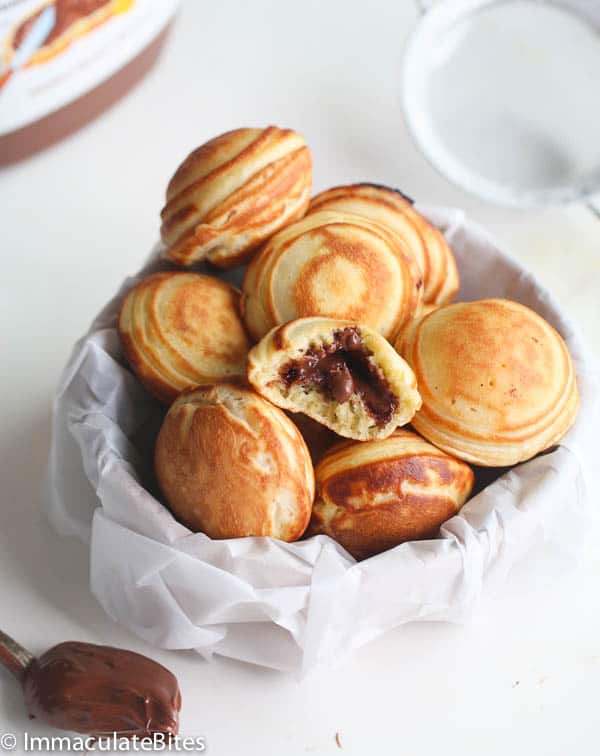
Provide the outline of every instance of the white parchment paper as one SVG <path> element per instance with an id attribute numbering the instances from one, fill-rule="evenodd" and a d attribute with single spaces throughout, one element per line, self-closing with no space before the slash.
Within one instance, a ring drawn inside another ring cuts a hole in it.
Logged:
<path id="1" fill-rule="evenodd" d="M 267 538 L 249 538 L 214 541 L 179 524 L 158 500 L 151 462 L 154 441 L 164 412 L 126 369 L 114 325 L 120 299 L 138 277 L 128 280 L 75 347 L 63 374 L 55 402 L 45 509 L 57 532 L 79 537 L 90 545 L 92 592 L 110 616 L 153 645 L 174 649 L 194 649 L 207 658 L 218 654 L 302 675 L 321 663 L 337 663 L 351 651 L 393 627 L 417 619 L 457 621 L 465 617 L 487 582 L 504 579 L 515 562 L 543 543 L 547 560 L 578 556 L 584 536 L 598 508 L 599 477 L 594 432 L 600 428 L 600 372 L 567 316 L 532 276 L 498 248 L 492 239 L 458 210 L 428 210 L 427 215 L 442 228 L 455 253 L 462 278 L 459 300 L 498 296 L 517 300 L 539 312 L 563 335 L 574 358 L 582 400 L 576 425 L 556 449 L 505 472 L 471 499 L 459 514 L 444 524 L 438 539 L 404 544 L 359 564 L 326 535 L 291 544 Z M 161 267 L 154 252 L 139 276 Z M 478 483 L 483 488 L 486 473 L 479 472 Z"/>

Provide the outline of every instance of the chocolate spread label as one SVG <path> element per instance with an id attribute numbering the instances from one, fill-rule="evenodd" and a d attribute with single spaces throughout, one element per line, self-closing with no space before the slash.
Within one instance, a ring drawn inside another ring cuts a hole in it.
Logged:
<path id="1" fill-rule="evenodd" d="M 112 75 L 144 49 L 162 30 L 176 10 L 179 0 L 0 0 L 0 135 L 24 126 L 69 103 Z"/>

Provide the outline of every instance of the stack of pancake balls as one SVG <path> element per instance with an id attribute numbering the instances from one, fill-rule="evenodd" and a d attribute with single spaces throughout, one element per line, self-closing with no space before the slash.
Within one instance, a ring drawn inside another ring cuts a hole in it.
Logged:
<path id="1" fill-rule="evenodd" d="M 155 472 L 165 502 L 181 524 L 216 539 L 266 535 L 286 541 L 327 533 L 359 560 L 408 541 L 436 537 L 442 524 L 457 513 L 473 491 L 473 465 L 498 468 L 524 461 L 556 444 L 574 422 L 579 399 L 572 360 L 560 335 L 535 312 L 516 302 L 498 299 L 451 303 L 460 286 L 454 255 L 441 233 L 413 208 L 412 201 L 396 189 L 365 183 L 332 188 L 311 198 L 312 172 L 310 151 L 301 135 L 291 130 L 272 127 L 237 129 L 213 139 L 189 154 L 169 182 L 162 217 L 162 254 L 174 269 L 149 275 L 128 291 L 117 324 L 126 361 L 146 390 L 169 407 L 155 445 Z M 210 272 L 248 264 L 241 292 Z"/>

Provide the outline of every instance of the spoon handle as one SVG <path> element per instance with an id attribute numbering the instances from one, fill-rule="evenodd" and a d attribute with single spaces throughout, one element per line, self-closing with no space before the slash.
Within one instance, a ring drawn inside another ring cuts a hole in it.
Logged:
<path id="1" fill-rule="evenodd" d="M 4 666 L 18 679 L 22 681 L 26 669 L 33 660 L 34 656 L 10 637 L 0 630 L 0 665 Z"/>

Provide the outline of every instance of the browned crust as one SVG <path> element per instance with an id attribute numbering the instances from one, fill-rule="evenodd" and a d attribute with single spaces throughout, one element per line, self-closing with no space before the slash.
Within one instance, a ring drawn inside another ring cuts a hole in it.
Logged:
<path id="1" fill-rule="evenodd" d="M 192 151 L 178 168 L 167 186 L 167 203 L 161 212 L 161 218 L 167 217 L 170 213 L 170 206 L 183 195 L 193 193 L 203 186 L 224 174 L 233 167 L 242 164 L 260 152 L 264 144 L 269 142 L 276 132 L 284 134 L 290 133 L 292 130 L 282 130 L 272 126 L 268 126 L 248 145 L 228 160 L 198 179 L 190 183 L 187 178 L 193 171 L 196 164 L 212 154 L 219 147 L 235 140 L 241 134 L 247 130 L 243 128 L 228 131 L 208 141 Z M 177 189 L 179 184 L 183 184 L 183 188 Z M 168 232 L 169 226 L 164 227 Z"/>
<path id="2" fill-rule="evenodd" d="M 140 338 L 136 339 L 128 330 L 123 327 L 122 320 L 123 311 L 128 297 L 140 294 L 145 289 L 154 287 L 157 283 L 188 274 L 180 271 L 168 271 L 153 274 L 145 278 L 129 290 L 121 303 L 117 323 L 117 330 L 125 359 L 136 376 L 150 394 L 165 404 L 170 405 L 180 394 L 181 390 L 173 385 L 161 375 L 157 367 L 152 364 L 151 354 L 140 346 Z M 205 378 L 179 354 L 167 345 L 163 345 L 169 350 L 173 364 L 177 366 L 180 372 L 196 375 L 196 379 L 189 384 L 204 382 Z M 218 279 L 211 279 L 212 284 L 239 296 L 239 290 L 232 286 Z M 240 317 L 240 325 L 243 329 L 243 324 Z"/>
<path id="3" fill-rule="evenodd" d="M 567 347 L 560 335 L 538 314 L 519 303 L 501 299 L 489 299 L 472 302 L 451 304 L 435 310 L 416 322 L 399 341 L 403 355 L 415 372 L 424 404 L 412 421 L 416 430 L 441 449 L 469 462 L 488 467 L 503 467 L 521 462 L 558 443 L 575 421 L 579 400 L 575 369 Z"/>
<path id="4" fill-rule="evenodd" d="M 430 421 L 452 431 L 466 435 L 465 421 L 453 420 L 436 412 L 433 406 L 437 399 L 435 392 L 426 380 L 426 372 L 420 355 L 417 349 L 405 349 L 407 360 L 415 372 L 424 404 L 418 413 L 422 416 L 427 416 Z M 547 408 L 542 408 L 539 412 L 522 423 L 511 427 L 511 440 L 516 441 L 524 441 L 530 438 L 532 424 L 544 429 L 556 419 L 548 415 Z M 497 433 L 487 430 L 483 432 L 478 431 L 475 422 L 470 426 L 468 438 L 502 442 L 505 437 L 503 433 Z M 536 375 L 521 369 L 519 376 L 519 388 L 515 388 L 515 394 L 537 384 Z M 563 356 L 563 365 L 568 365 L 571 360 L 566 344 L 554 328 L 544 321 L 546 325 L 556 337 Z M 513 330 L 508 330 L 504 332 L 506 347 L 502 353 L 509 364 L 514 342 Z M 520 319 L 512 324 L 513 328 L 522 324 L 527 327 L 531 322 L 531 311 L 526 308 Z M 425 317 L 416 324 L 414 337 L 410 343 L 416 347 L 419 342 L 419 335 L 425 324 Z M 482 300 L 491 308 L 496 308 L 500 314 L 504 307 L 501 299 Z M 465 343 L 463 356 L 466 361 L 470 352 L 477 351 L 482 345 Z M 455 368 L 449 371 L 450 375 L 460 374 L 463 364 L 458 354 Z M 443 387 L 450 394 L 459 393 L 451 387 Z M 495 408 L 496 412 L 503 416 L 500 408 Z M 506 423 L 502 420 L 499 425 L 506 428 Z M 475 396 L 472 403 L 477 404 Z M 507 401 L 507 408 L 511 406 Z M 534 313 L 535 317 L 542 318 Z"/>
<path id="5" fill-rule="evenodd" d="M 288 417 L 239 381 L 223 382 L 219 386 L 234 390 L 246 407 L 249 426 L 231 415 L 218 400 L 197 406 L 186 404 L 184 400 L 198 394 L 209 397 L 216 391 L 216 385 L 187 390 L 166 416 L 158 437 L 155 450 L 155 467 L 159 485 L 174 515 L 193 532 L 205 532 L 212 539 L 252 536 L 274 536 L 286 541 L 294 541 L 301 537 L 309 523 L 314 489 L 314 475 L 308 449 L 299 431 Z M 273 493 L 283 488 L 291 492 L 295 515 L 287 520 L 284 529 L 273 520 Z M 267 466 L 262 472 L 256 469 L 254 455 L 262 449 L 267 450 L 276 466 Z M 296 456 L 296 466 L 288 466 L 286 454 L 291 452 Z"/>
<path id="6" fill-rule="evenodd" d="M 259 331 L 248 315 L 247 299 L 254 298 L 260 302 L 265 319 L 276 325 L 279 319 L 275 302 L 276 289 L 273 283 L 278 263 L 300 237 L 317 233 L 326 240 L 327 248 L 333 255 L 367 271 L 369 276 L 370 292 L 380 292 L 387 280 L 389 270 L 378 270 L 374 262 L 373 250 L 370 244 L 355 240 L 351 243 L 343 240 L 341 233 L 344 229 L 354 228 L 373 239 L 381 240 L 397 261 L 405 295 L 398 305 L 394 318 L 384 335 L 391 341 L 399 330 L 409 322 L 417 310 L 421 299 L 422 279 L 415 262 L 399 238 L 382 225 L 349 213 L 336 212 L 339 219 L 327 221 L 309 230 L 286 227 L 283 233 L 291 235 L 282 242 L 278 236 L 272 237 L 259 251 L 246 270 L 242 286 L 241 310 L 248 332 L 255 341 L 265 336 L 265 330 Z M 328 261 L 317 255 L 302 266 L 303 276 L 297 278 L 292 294 L 295 307 L 296 317 L 310 317 L 322 311 L 317 302 L 313 302 L 313 294 L 309 281 Z M 355 305 L 349 304 L 344 307 L 343 319 L 369 323 L 369 318 L 363 310 L 363 303 L 355 299 Z M 381 296 L 376 294 L 373 298 L 379 304 Z M 334 231 L 340 230 L 339 237 Z"/>
<path id="7" fill-rule="evenodd" d="M 408 541 L 425 540 L 437 537 L 441 524 L 456 514 L 459 509 L 451 499 L 447 497 L 406 495 L 400 503 L 362 511 L 358 513 L 342 512 L 326 527 L 318 511 L 313 512 L 311 521 L 309 535 L 325 533 L 337 541 L 358 561 L 388 550 Z"/>
<path id="8" fill-rule="evenodd" d="M 378 184 L 364 182 L 330 188 L 312 198 L 307 212 L 311 213 L 327 207 L 329 201 L 345 197 L 360 196 L 361 189 L 370 188 L 377 191 L 377 195 L 369 196 L 369 201 L 376 202 L 398 212 L 402 212 L 414 225 L 425 245 L 426 253 L 423 274 L 425 293 L 424 303 L 443 304 L 452 300 L 458 291 L 460 283 L 458 271 L 453 254 L 442 233 L 414 208 L 412 200 L 399 190 Z"/>
<path id="9" fill-rule="evenodd" d="M 405 542 L 435 537 L 444 522 L 456 514 L 471 492 L 475 477 L 469 466 L 429 445 L 431 452 L 418 451 L 401 453 L 353 466 L 354 453 L 361 455 L 365 447 L 355 442 L 344 442 L 329 449 L 316 467 L 317 493 L 309 530 L 310 535 L 324 533 L 335 539 L 357 559 L 363 559 Z M 409 431 L 398 431 L 387 441 L 392 441 L 399 436 L 418 438 Z M 329 476 L 324 470 L 331 467 L 334 460 L 341 468 Z M 389 497 L 386 501 L 377 503 L 374 497 L 385 492 Z"/>
<path id="10" fill-rule="evenodd" d="M 198 214 L 198 209 L 193 198 L 196 193 L 216 182 L 234 167 L 248 163 L 276 138 L 282 139 L 295 132 L 271 126 L 263 130 L 257 138 L 228 160 L 194 181 L 187 182 L 196 164 L 209 157 L 220 147 L 237 138 L 244 129 L 234 130 L 209 141 L 193 152 L 180 166 L 171 180 L 167 192 L 167 203 L 161 212 L 162 223 L 161 235 L 166 244 L 165 257 L 180 265 L 188 265 L 198 260 L 199 249 L 205 248 L 202 257 L 221 269 L 235 267 L 249 259 L 260 244 L 284 225 L 299 219 L 305 214 L 309 200 L 309 189 L 312 178 L 312 162 L 309 148 L 305 145 L 296 148 L 257 171 L 223 200 L 203 214 L 197 223 L 184 231 L 173 241 L 167 241 L 181 222 Z M 211 244 L 218 244 L 221 238 L 236 239 L 236 244 L 227 250 L 227 242 L 215 250 L 211 250 Z M 299 205 L 288 215 L 290 203 Z M 246 242 L 240 241 L 246 235 Z"/>
<path id="11" fill-rule="evenodd" d="M 179 393 L 174 387 L 159 378 L 156 373 L 147 367 L 147 363 L 140 358 L 135 342 L 129 335 L 120 330 L 118 330 L 121 345 L 127 362 L 132 371 L 148 392 L 162 403 L 169 405 L 176 399 Z"/>
<path id="12" fill-rule="evenodd" d="M 122 327 L 121 323 L 123 310 L 128 296 L 135 290 L 140 291 L 142 287 L 150 285 L 157 280 L 170 278 L 170 272 L 152 274 L 132 288 L 123 298 L 119 310 L 117 322 L 117 332 L 126 361 L 135 375 L 149 393 L 163 403 L 170 405 L 180 393 L 165 381 L 158 377 L 157 373 L 148 367 L 146 361 L 141 358 L 137 342 Z"/>
<path id="13" fill-rule="evenodd" d="M 312 169 L 309 148 L 304 146 L 268 166 L 256 174 L 208 214 L 201 223 L 186 232 L 167 248 L 165 255 L 178 264 L 185 265 L 189 263 L 196 248 L 206 245 L 221 235 L 225 230 L 229 233 L 242 233 L 275 223 L 280 212 L 274 212 L 280 200 L 288 196 L 297 184 L 304 181 L 305 174 Z M 253 240 L 237 251 L 229 254 L 226 259 L 208 260 L 217 266 L 226 269 L 238 266 L 247 261 L 266 238 L 280 229 L 278 225 L 274 230 L 263 233 L 257 233 Z M 227 211 L 227 209 L 249 198 L 257 184 L 263 184 L 254 204 L 244 213 L 234 213 L 232 209 L 229 221 L 222 225 L 211 225 L 211 219 Z M 308 206 L 309 199 L 308 194 L 306 200 L 301 203 L 286 223 L 291 223 L 303 217 Z M 167 233 L 177 218 L 174 216 L 164 223 L 162 233 Z M 180 210 L 177 215 L 194 213 L 194 208 L 189 206 Z"/>
<path id="14" fill-rule="evenodd" d="M 305 146 L 295 151 L 268 167 L 271 174 L 268 180 L 268 186 L 263 189 L 263 198 L 260 202 L 266 202 L 261 215 L 253 218 L 251 212 L 236 215 L 234 229 L 237 225 L 240 230 L 256 229 L 261 225 L 275 223 L 281 214 L 270 211 L 280 199 L 291 195 L 295 187 L 304 182 L 307 173 L 312 174 L 312 162 L 309 148 Z M 248 261 L 263 242 L 280 228 L 279 227 L 261 235 L 250 245 L 236 254 L 228 257 L 227 261 L 210 260 L 215 266 L 226 269 L 240 265 Z M 299 206 L 286 220 L 285 225 L 291 224 L 304 216 L 310 200 L 308 192 L 306 198 Z M 244 193 L 250 192 L 247 182 L 221 206 L 220 211 L 244 198 Z M 208 217 L 208 223 L 213 215 L 214 211 Z"/>

